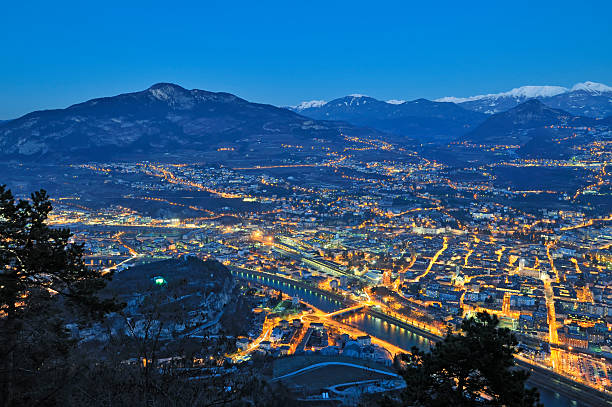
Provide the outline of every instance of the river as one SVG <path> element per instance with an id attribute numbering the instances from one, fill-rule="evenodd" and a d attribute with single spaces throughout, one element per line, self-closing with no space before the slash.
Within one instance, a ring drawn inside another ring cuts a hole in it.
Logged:
<path id="1" fill-rule="evenodd" d="M 410 350 L 414 345 L 422 349 L 427 349 L 431 344 L 430 340 L 405 329 L 381 320 L 378 318 L 363 314 L 359 314 L 348 318 L 344 321 L 373 336 L 386 341 L 403 349 Z M 308 289 L 295 286 L 289 283 L 283 283 L 271 278 L 251 278 L 246 279 L 272 288 L 281 290 L 284 293 L 291 296 L 297 296 L 305 302 L 315 307 L 327 312 L 332 312 L 343 308 L 342 304 L 338 301 L 326 297 L 314 291 Z M 540 401 L 547 407 L 580 407 L 581 404 L 567 397 L 561 395 L 551 390 L 540 388 Z M 245 274 L 240 276 L 244 278 Z"/>

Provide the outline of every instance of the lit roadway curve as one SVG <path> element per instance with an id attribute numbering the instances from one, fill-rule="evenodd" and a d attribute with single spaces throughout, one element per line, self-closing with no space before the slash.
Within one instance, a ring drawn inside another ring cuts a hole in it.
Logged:
<path id="1" fill-rule="evenodd" d="M 117 239 L 117 240 L 120 245 L 127 249 L 130 254 L 132 257 L 136 257 L 139 256 L 139 253 L 135 250 L 126 244 L 121 238 L 121 236 L 126 232 L 120 232 L 113 236 Z"/>
<path id="2" fill-rule="evenodd" d="M 108 273 L 112 270 L 117 270 L 121 266 L 137 258 L 143 256 L 122 241 L 121 236 L 126 232 L 120 232 L 112 236 L 117 239 L 117 242 L 128 250 L 131 256 L 131 257 L 111 267 L 104 268 L 102 271 L 102 276 Z"/>
<path id="3" fill-rule="evenodd" d="M 263 326 L 261 335 L 252 342 L 250 344 L 247 349 L 237 352 L 229 357 L 236 361 L 257 349 L 261 343 L 265 340 L 269 340 L 272 330 L 273 326 L 272 322 L 266 319 Z"/>
<path id="4" fill-rule="evenodd" d="M 448 248 L 448 238 L 445 236 L 443 239 L 443 244 L 441 249 L 435 253 L 435 254 L 431 259 L 429 264 L 424 272 L 420 275 L 416 277 L 411 281 L 413 282 L 417 282 L 428 274 L 440 255 Z"/>

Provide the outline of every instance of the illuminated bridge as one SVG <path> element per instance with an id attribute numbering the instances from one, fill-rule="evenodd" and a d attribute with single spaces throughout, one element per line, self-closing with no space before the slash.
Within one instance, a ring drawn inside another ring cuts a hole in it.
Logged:
<path id="1" fill-rule="evenodd" d="M 336 308 L 345 307 L 351 307 L 357 304 L 354 301 L 339 294 L 327 291 L 300 281 L 292 279 L 272 273 L 260 271 L 251 270 L 233 266 L 229 266 L 230 271 L 237 277 L 247 279 L 268 286 L 273 282 L 286 286 L 291 286 L 295 288 L 298 288 L 328 299 L 337 304 Z M 282 287 L 279 287 L 282 291 Z"/>
<path id="2" fill-rule="evenodd" d="M 349 314 L 357 313 L 361 311 L 366 308 L 366 305 L 360 304 L 354 306 L 336 311 L 328 314 L 326 316 L 331 318 L 342 317 Z"/>

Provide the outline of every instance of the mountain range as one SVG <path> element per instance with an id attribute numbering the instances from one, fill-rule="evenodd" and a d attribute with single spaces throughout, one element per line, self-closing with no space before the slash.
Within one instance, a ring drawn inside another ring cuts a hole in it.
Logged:
<path id="1" fill-rule="evenodd" d="M 360 126 L 366 126 L 398 136 L 413 138 L 423 141 L 448 141 L 467 132 L 485 120 L 487 116 L 483 113 L 467 110 L 454 103 L 432 101 L 425 99 L 419 99 L 411 101 L 391 101 L 385 102 L 363 95 L 352 95 L 326 102 L 316 101 L 304 103 L 290 109 L 305 116 L 320 120 L 336 120 L 345 121 Z"/>
<path id="2" fill-rule="evenodd" d="M 458 97 L 445 97 L 436 100 L 440 102 L 450 102 L 455 103 L 467 109 L 487 114 L 493 114 L 508 110 L 530 99 L 537 99 L 551 107 L 564 110 L 575 115 L 599 118 L 603 118 L 612 115 L 612 87 L 599 83 L 586 81 L 575 85 L 571 88 L 556 86 L 524 86 L 500 93 L 480 95 L 462 98 Z"/>
<path id="3" fill-rule="evenodd" d="M 568 89 L 558 87 L 522 88 L 496 95 L 487 95 L 452 101 L 432 101 L 424 99 L 409 101 L 382 101 L 363 95 L 352 95 L 327 102 L 316 101 L 288 109 L 250 102 L 228 93 L 185 89 L 175 84 L 159 83 L 143 91 L 90 100 L 67 108 L 32 112 L 14 120 L 0 122 L 0 160 L 91 160 L 115 158 L 136 159 L 156 159 L 162 157 L 196 158 L 231 143 L 245 153 L 268 154 L 282 144 L 298 144 L 343 142 L 343 134 L 381 138 L 394 142 L 414 145 L 414 138 L 425 144 L 462 140 L 488 144 L 533 144 L 534 135 L 539 134 L 537 140 L 550 140 L 549 127 L 612 126 L 612 118 L 594 118 L 586 113 L 605 112 L 612 99 L 612 92 L 604 85 L 587 82 Z M 476 104 L 493 103 L 500 113 L 482 113 Z"/>
<path id="4" fill-rule="evenodd" d="M 504 112 L 530 100 L 538 100 L 548 107 L 562 110 L 572 115 L 596 118 L 604 118 L 612 115 L 612 88 L 603 84 L 591 82 L 575 84 L 571 89 L 558 86 L 525 86 L 501 93 L 481 95 L 464 98 L 446 97 L 434 100 L 420 99 L 411 101 L 395 100 L 383 101 L 363 95 L 351 95 L 326 102 L 319 99 L 288 108 L 298 113 L 315 119 L 340 120 L 362 126 L 367 126 L 396 136 L 409 137 L 425 142 L 443 142 L 455 139 L 472 132 L 490 116 L 499 113 Z"/>
<path id="5" fill-rule="evenodd" d="M 0 156 L 6 158 L 37 159 L 41 157 L 60 159 L 92 159 L 134 155 L 157 156 L 177 153 L 209 150 L 220 143 L 234 141 L 239 139 L 247 142 L 262 139 L 287 143 L 317 138 L 324 139 L 338 138 L 342 132 L 347 130 L 356 135 L 376 132 L 345 123 L 312 120 L 289 110 L 270 105 L 252 103 L 228 93 L 185 89 L 177 85 L 166 83 L 159 83 L 143 91 L 96 99 L 61 109 L 32 112 L 9 122 L 0 123 Z"/>

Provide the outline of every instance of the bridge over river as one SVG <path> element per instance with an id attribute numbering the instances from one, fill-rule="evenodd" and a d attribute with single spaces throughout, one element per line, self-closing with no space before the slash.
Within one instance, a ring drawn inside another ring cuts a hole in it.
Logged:
<path id="1" fill-rule="evenodd" d="M 350 313 L 344 322 L 374 337 L 408 351 L 414 346 L 423 349 L 428 349 L 438 337 L 424 330 L 393 317 L 361 305 L 349 298 L 314 287 L 304 283 L 271 273 L 256 271 L 234 267 L 230 267 L 231 272 L 238 278 L 258 284 L 279 290 L 288 295 L 299 297 L 302 301 L 328 313 L 328 316 Z M 545 407 L 583 407 L 612 406 L 612 400 L 608 396 L 542 368 L 530 365 L 519 361 L 519 365 L 533 371 L 528 384 L 538 387 L 541 397 L 541 401 Z"/>

